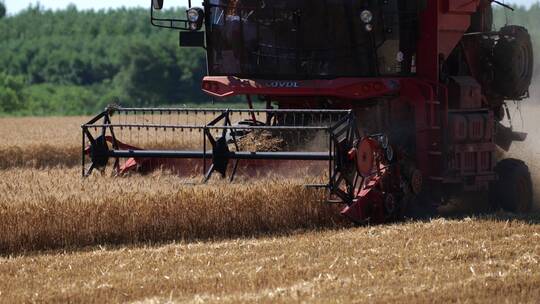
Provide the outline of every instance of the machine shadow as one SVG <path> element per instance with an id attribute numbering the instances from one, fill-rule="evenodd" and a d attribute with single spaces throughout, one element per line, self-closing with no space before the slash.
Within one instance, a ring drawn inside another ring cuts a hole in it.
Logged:
<path id="1" fill-rule="evenodd" d="M 156 249 L 167 246 L 175 245 L 204 244 L 241 240 L 261 240 L 269 238 L 284 238 L 298 236 L 313 233 L 337 232 L 349 229 L 356 226 L 346 221 L 333 225 L 322 227 L 301 228 L 297 229 L 287 229 L 276 231 L 260 231 L 251 233 L 239 234 L 232 234 L 227 236 L 175 239 L 173 238 L 154 241 L 150 240 L 135 242 L 105 242 L 100 244 L 96 244 L 80 246 L 75 245 L 62 247 L 61 246 L 31 250 L 15 251 L 0 251 L 0 259 L 4 258 L 6 259 L 23 258 L 58 255 L 83 254 L 104 250 L 109 252 L 123 250 Z"/>
<path id="2" fill-rule="evenodd" d="M 436 218 L 412 219 L 391 223 L 371 225 L 359 225 L 351 223 L 345 220 L 327 226 L 267 231 L 257 231 L 249 233 L 244 233 L 232 234 L 227 236 L 211 237 L 198 237 L 179 239 L 163 239 L 154 241 L 150 240 L 135 242 L 107 242 L 82 246 L 72 246 L 45 248 L 33 250 L 17 251 L 0 251 L 0 258 L 4 258 L 8 259 L 34 257 L 54 255 L 84 254 L 102 250 L 109 251 L 149 249 L 157 249 L 163 247 L 174 245 L 199 244 L 243 240 L 260 240 L 268 238 L 283 238 L 292 237 L 315 233 L 327 233 L 344 231 L 356 228 L 368 228 L 389 226 L 396 225 L 406 225 L 412 223 L 428 223 L 436 219 L 442 219 L 450 221 L 459 221 L 471 218 L 476 221 L 512 222 L 516 222 L 528 225 L 540 225 L 540 211 L 528 214 L 514 214 L 500 211 L 496 212 L 489 212 L 485 210 L 467 211 L 459 210 L 451 213 L 441 214 Z"/>
<path id="3" fill-rule="evenodd" d="M 450 220 L 459 220 L 467 218 L 489 219 L 499 221 L 521 221 L 533 224 L 540 224 L 540 209 L 538 209 L 538 203 L 536 199 L 533 203 L 533 209 L 527 213 L 519 214 L 504 211 L 501 209 L 495 209 L 490 203 L 488 199 L 473 196 L 462 200 L 454 201 L 446 205 L 439 207 L 438 212 L 439 217 Z"/>

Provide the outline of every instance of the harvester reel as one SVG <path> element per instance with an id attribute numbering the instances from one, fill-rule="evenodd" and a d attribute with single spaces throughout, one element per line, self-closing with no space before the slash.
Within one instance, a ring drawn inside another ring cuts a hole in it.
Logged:
<path id="1" fill-rule="evenodd" d="M 83 163 L 84 176 L 89 176 L 95 168 L 105 169 L 111 158 L 115 160 L 114 169 L 118 176 L 135 171 L 142 173 L 168 168 L 191 177 L 201 164 L 204 172 L 204 182 L 208 181 L 214 172 L 218 172 L 222 177 L 226 177 L 231 163 L 230 181 L 234 180 L 240 162 L 247 162 L 242 168 L 248 168 L 248 172 L 262 161 L 286 161 L 329 162 L 328 184 L 318 186 L 337 190 L 343 200 L 349 202 L 353 199 L 355 184 L 358 179 L 354 163 L 347 158 L 347 152 L 353 147 L 359 138 L 354 115 L 348 110 L 294 110 L 273 109 L 259 110 L 181 109 L 134 108 L 130 109 L 116 107 L 107 109 L 82 126 L 83 136 Z M 273 135 L 294 133 L 296 138 L 304 139 L 326 134 L 327 137 L 316 152 L 305 151 L 300 147 L 283 147 L 288 149 L 260 151 L 255 148 L 245 147 L 239 139 L 252 140 L 245 135 L 258 132 L 267 132 Z M 245 117 L 249 115 L 253 118 L 249 121 L 242 119 L 240 123 L 232 124 L 232 117 Z M 175 149 L 175 145 L 178 141 L 193 149 L 187 151 Z M 266 115 L 266 124 L 254 120 L 255 115 Z M 275 117 L 282 117 L 285 124 L 275 124 Z M 84 164 L 90 160 L 90 170 Z M 207 113 L 217 115 L 208 118 Z M 199 164 L 191 160 L 202 160 Z M 196 117 L 203 113 L 205 117 Z M 135 141 L 136 146 L 129 145 Z"/>
<path id="2" fill-rule="evenodd" d="M 356 157 L 351 157 L 351 151 L 353 151 L 358 144 L 360 137 L 355 118 L 350 115 L 345 123 L 340 125 L 341 128 L 333 129 L 332 132 L 331 137 L 335 151 L 333 153 L 335 158 L 334 162 L 333 171 L 329 186 L 331 194 L 335 195 L 340 198 L 341 202 L 349 205 L 353 203 L 355 196 L 357 187 L 361 177 L 358 172 L 355 162 Z"/>

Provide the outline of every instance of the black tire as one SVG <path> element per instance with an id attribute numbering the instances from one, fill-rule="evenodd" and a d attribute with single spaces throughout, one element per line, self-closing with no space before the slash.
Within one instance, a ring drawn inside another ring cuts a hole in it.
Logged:
<path id="1" fill-rule="evenodd" d="M 532 80 L 534 60 L 531 38 L 528 32 L 524 27 L 518 26 L 505 26 L 500 31 L 500 38 L 494 48 L 493 55 L 494 77 L 494 84 L 493 88 L 499 94 L 508 99 L 516 100 L 521 99 L 527 95 Z"/>
<path id="2" fill-rule="evenodd" d="M 516 213 L 526 213 L 531 211 L 533 203 L 533 190 L 531 176 L 528 166 L 523 161 L 515 159 L 504 159 L 498 163 L 494 170 L 498 176 L 498 180 L 492 183 L 490 191 L 490 200 L 496 210 L 501 208 L 506 211 Z"/>
<path id="3" fill-rule="evenodd" d="M 437 217 L 439 215 L 436 206 L 435 201 L 431 195 L 427 191 L 423 191 L 423 192 L 417 195 L 412 195 L 404 199 L 401 211 L 400 217 L 405 219 L 420 220 L 426 220 Z"/>

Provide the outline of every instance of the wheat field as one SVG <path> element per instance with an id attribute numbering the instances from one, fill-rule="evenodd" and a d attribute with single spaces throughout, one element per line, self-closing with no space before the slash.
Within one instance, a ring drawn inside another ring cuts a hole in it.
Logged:
<path id="1" fill-rule="evenodd" d="M 199 242 L 174 243 L 152 246 L 93 247 L 77 251 L 62 251 L 0 258 L 0 302 L 151 303 L 389 303 L 537 303 L 540 296 L 540 235 L 538 226 L 529 224 L 532 219 L 503 220 L 498 218 L 467 219 L 450 221 L 442 219 L 424 223 L 413 223 L 349 229 L 292 232 L 287 235 Z"/>
<path id="2" fill-rule="evenodd" d="M 52 117 L 50 118 L 0 118 L 0 169 L 19 168 L 44 168 L 56 166 L 75 166 L 80 164 L 81 152 L 81 137 L 80 126 L 88 118 L 84 117 L 68 117 L 62 118 Z"/>
<path id="3" fill-rule="evenodd" d="M 95 175 L 88 179 L 80 178 L 80 125 L 87 117 L 54 118 L 0 118 L 0 303 L 36 302 L 51 303 L 176 303 L 256 302 L 267 303 L 291 302 L 338 303 L 362 302 L 375 303 L 423 303 L 450 302 L 483 303 L 536 303 L 540 297 L 540 215 L 518 216 L 502 213 L 477 217 L 464 215 L 457 218 L 393 224 L 374 227 L 353 227 L 339 216 L 336 207 L 323 204 L 324 193 L 302 187 L 305 180 L 277 177 L 232 184 L 216 181 L 208 185 L 186 185 L 183 179 L 165 172 L 124 178 Z M 535 167 L 537 141 L 535 136 L 528 144 L 517 145 L 512 154 L 529 159 L 535 177 L 539 172 Z"/>
<path id="4" fill-rule="evenodd" d="M 99 244 L 130 244 L 179 240 L 215 239 L 239 236 L 250 236 L 267 233 L 277 233 L 300 229 L 332 227 L 341 221 L 335 208 L 322 203 L 323 194 L 319 191 L 307 190 L 299 180 L 271 180 L 257 181 L 248 185 L 231 184 L 217 181 L 209 185 L 180 186 L 184 181 L 179 178 L 163 173 L 157 173 L 152 176 L 135 176 L 128 178 L 116 178 L 96 176 L 82 180 L 78 169 L 62 169 L 58 168 L 38 171 L 31 169 L 11 169 L 0 172 L 0 252 L 15 253 L 47 249 L 75 248 Z"/>

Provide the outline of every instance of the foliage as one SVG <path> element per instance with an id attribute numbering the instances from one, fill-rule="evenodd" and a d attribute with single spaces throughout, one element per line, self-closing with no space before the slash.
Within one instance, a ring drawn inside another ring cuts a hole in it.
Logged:
<path id="1" fill-rule="evenodd" d="M 68 85 L 57 85 L 46 83 L 28 87 L 24 91 L 27 98 L 26 108 L 24 110 L 27 114 L 38 115 L 54 114 L 61 115 L 66 115 L 89 114 L 98 109 L 91 110 L 88 105 L 96 104 L 95 101 L 96 96 L 92 90 L 84 86 Z"/>
<path id="2" fill-rule="evenodd" d="M 0 19 L 4 17 L 6 14 L 7 9 L 6 8 L 5 4 L 2 2 L 0 2 Z"/>
<path id="3" fill-rule="evenodd" d="M 19 76 L 11 76 L 4 73 L 0 73 L 0 112 L 7 112 L 7 113 L 15 111 L 21 107 L 24 101 L 22 90 L 24 87 L 24 81 L 23 77 Z"/>
<path id="4" fill-rule="evenodd" d="M 89 11 L 78 11 L 73 5 L 62 11 L 43 10 L 40 6 L 31 6 L 17 15 L 8 17 L 0 21 L 0 71 L 25 78 L 24 100 L 18 107 L 2 110 L 7 113 L 38 114 L 80 114 L 92 112 L 110 102 L 120 100 L 123 105 L 134 106 L 139 105 L 176 104 L 193 101 L 205 101 L 209 99 L 199 91 L 198 82 L 205 70 L 203 50 L 191 49 L 180 49 L 175 42 L 178 38 L 175 32 L 153 28 L 148 21 L 148 11 L 144 9 L 128 9 Z M 167 15 L 180 14 L 181 9 L 166 11 Z"/>

